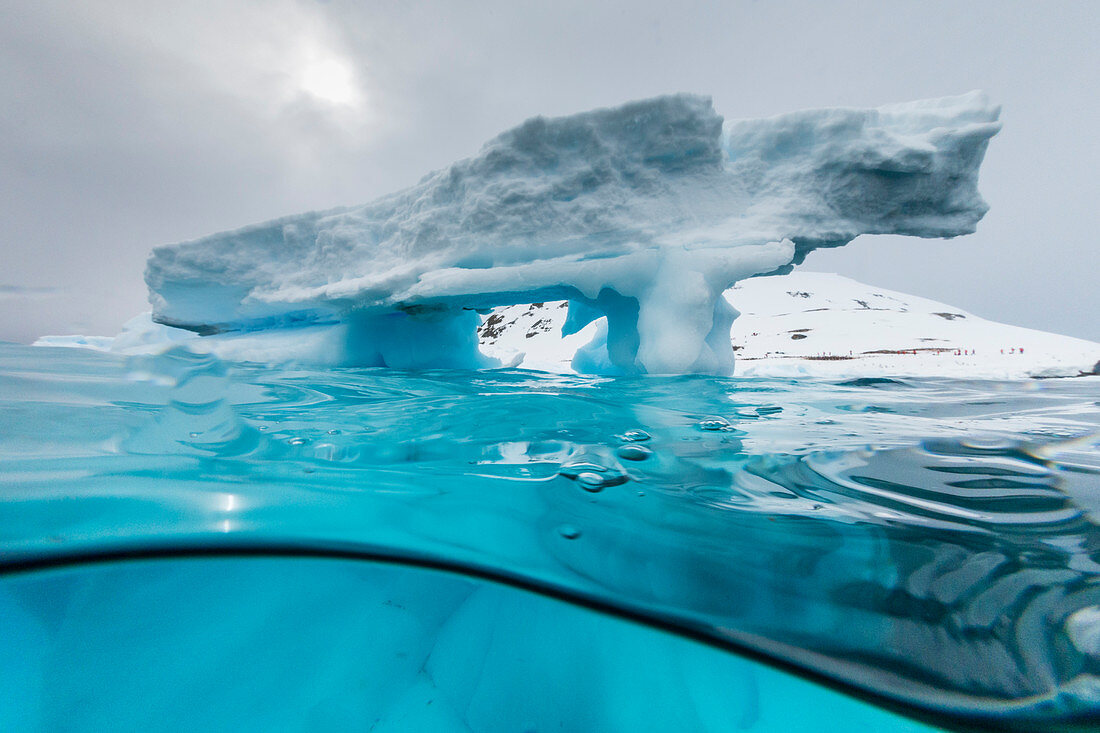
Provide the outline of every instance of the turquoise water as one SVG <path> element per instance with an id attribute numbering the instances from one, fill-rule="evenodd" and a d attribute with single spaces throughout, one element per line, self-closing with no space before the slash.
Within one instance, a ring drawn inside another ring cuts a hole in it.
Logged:
<path id="1" fill-rule="evenodd" d="M 87 730 L 869 730 L 1088 728 L 1100 719 L 1100 449 L 1100 378 L 1003 382 L 932 379 L 808 381 L 691 377 L 608 379 L 506 371 L 307 370 L 230 364 L 182 350 L 130 360 L 86 351 L 0 347 L 0 729 Z"/>

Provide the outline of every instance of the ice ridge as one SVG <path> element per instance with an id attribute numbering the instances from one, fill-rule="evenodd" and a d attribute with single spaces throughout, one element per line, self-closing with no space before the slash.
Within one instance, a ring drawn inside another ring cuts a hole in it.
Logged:
<path id="1" fill-rule="evenodd" d="M 477 155 L 430 174 L 416 185 L 361 206 L 297 215 L 154 250 L 145 272 L 156 322 L 230 339 L 279 334 L 278 358 L 361 366 L 477 368 L 492 362 L 477 351 L 478 313 L 496 305 L 569 299 L 568 332 L 606 315 L 608 325 L 574 359 L 578 370 L 617 373 L 733 373 L 729 332 L 736 314 L 721 294 L 737 281 L 756 275 L 786 273 L 815 248 L 841 246 L 864 232 L 947 238 L 972 232 L 988 207 L 977 192 L 978 171 L 989 139 L 999 128 L 999 109 L 975 91 L 967 95 L 866 109 L 828 109 L 796 112 L 766 119 L 723 121 L 708 98 L 680 93 L 559 118 L 535 117 L 489 141 Z"/>

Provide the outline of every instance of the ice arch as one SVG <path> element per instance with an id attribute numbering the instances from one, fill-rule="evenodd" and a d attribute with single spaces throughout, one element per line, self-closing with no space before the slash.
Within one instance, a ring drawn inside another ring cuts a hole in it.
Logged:
<path id="1" fill-rule="evenodd" d="M 732 373 L 733 357 L 728 335 L 735 314 L 720 294 L 740 278 L 788 271 L 815 248 L 841 246 L 863 232 L 947 238 L 971 232 L 987 208 L 977 191 L 978 172 L 989 138 L 999 130 L 998 110 L 981 93 L 867 109 L 831 109 L 797 112 L 766 119 L 723 122 L 707 97 L 680 94 L 559 118 L 536 117 L 488 142 L 477 155 L 430 174 L 414 186 L 361 206 L 297 215 L 154 250 L 145 272 L 156 321 L 208 334 L 233 333 L 237 339 L 277 333 L 293 344 L 295 334 L 327 329 L 325 337 L 301 340 L 327 351 L 319 361 L 356 365 L 477 367 L 487 364 L 477 351 L 475 311 L 513 303 L 570 299 L 569 328 L 576 328 L 607 314 L 608 329 L 575 360 L 581 369 L 633 373 Z"/>

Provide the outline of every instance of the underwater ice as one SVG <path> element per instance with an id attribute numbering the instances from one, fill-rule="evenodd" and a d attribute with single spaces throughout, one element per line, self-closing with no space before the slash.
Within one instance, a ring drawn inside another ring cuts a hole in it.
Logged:
<path id="1" fill-rule="evenodd" d="M 989 138 L 999 130 L 998 110 L 980 93 L 866 109 L 826 109 L 791 113 L 763 120 L 724 121 L 706 97 L 677 94 L 559 118 L 536 117 L 488 142 L 477 155 L 430 174 L 414 186 L 362 206 L 301 214 L 154 250 L 146 271 L 155 322 L 245 342 L 271 359 L 360 366 L 475 368 L 492 364 L 477 348 L 478 311 L 506 304 L 568 299 L 567 334 L 605 315 L 608 324 L 574 359 L 579 371 L 610 373 L 733 373 L 730 326 L 737 314 L 721 296 L 734 282 L 756 275 L 786 273 L 815 248 L 842 246 L 864 232 L 947 238 L 972 232 L 987 208 L 977 191 L 977 175 Z"/>

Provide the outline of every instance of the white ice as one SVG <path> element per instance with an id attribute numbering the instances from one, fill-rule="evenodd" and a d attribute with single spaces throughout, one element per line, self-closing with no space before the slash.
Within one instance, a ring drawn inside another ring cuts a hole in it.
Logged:
<path id="1" fill-rule="evenodd" d="M 998 111 L 979 92 L 962 96 L 861 110 L 833 109 L 798 112 L 767 119 L 723 122 L 707 97 L 677 94 L 556 119 L 534 118 L 486 143 L 478 155 L 428 175 L 417 185 L 362 206 L 303 214 L 154 250 L 146 271 L 155 322 L 220 336 L 218 340 L 268 344 L 269 358 L 331 364 L 476 368 L 493 363 L 477 350 L 478 311 L 509 304 L 569 299 L 571 333 L 604 316 L 606 324 L 575 361 L 590 371 L 629 373 L 733 373 L 729 331 L 736 313 L 721 296 L 733 283 L 756 275 L 787 272 L 814 248 L 840 246 L 863 232 L 947 238 L 971 232 L 987 208 L 977 191 L 978 170 L 989 138 L 999 130 Z"/>

